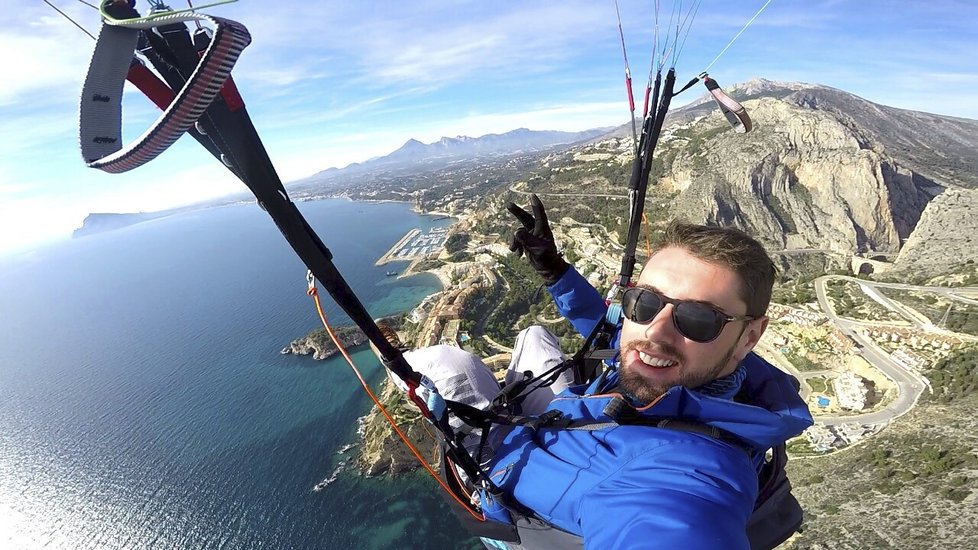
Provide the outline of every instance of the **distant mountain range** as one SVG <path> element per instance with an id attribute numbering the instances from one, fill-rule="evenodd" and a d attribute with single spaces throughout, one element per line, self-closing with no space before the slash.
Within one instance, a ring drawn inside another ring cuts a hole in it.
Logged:
<path id="1" fill-rule="evenodd" d="M 433 167 L 463 160 L 541 152 L 582 142 L 607 134 L 612 128 L 591 129 L 579 132 L 537 131 L 520 128 L 501 134 L 489 134 L 478 137 L 458 136 L 453 138 L 443 137 L 434 143 L 426 144 L 411 138 L 399 148 L 386 156 L 374 158 L 362 163 L 354 163 L 342 168 L 332 168 L 319 172 L 299 183 L 323 183 L 336 178 L 381 170 L 416 169 L 422 166 Z"/>

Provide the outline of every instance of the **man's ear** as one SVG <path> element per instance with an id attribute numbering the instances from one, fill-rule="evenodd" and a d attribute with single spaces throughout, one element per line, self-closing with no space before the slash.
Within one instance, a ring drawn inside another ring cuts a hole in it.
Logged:
<path id="1" fill-rule="evenodd" d="M 738 361 L 742 360 L 756 345 L 768 326 L 769 318 L 765 316 L 748 322 L 748 325 L 741 338 L 740 346 L 736 353 L 736 357 Z"/>

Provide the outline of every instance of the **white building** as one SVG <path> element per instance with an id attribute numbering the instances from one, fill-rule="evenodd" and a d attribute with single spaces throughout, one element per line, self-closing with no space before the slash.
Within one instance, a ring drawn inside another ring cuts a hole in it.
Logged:
<path id="1" fill-rule="evenodd" d="M 868 390 L 863 383 L 862 379 L 851 372 L 847 371 L 841 374 L 832 381 L 835 391 L 839 406 L 843 408 L 856 411 L 862 410 L 865 406 Z"/>

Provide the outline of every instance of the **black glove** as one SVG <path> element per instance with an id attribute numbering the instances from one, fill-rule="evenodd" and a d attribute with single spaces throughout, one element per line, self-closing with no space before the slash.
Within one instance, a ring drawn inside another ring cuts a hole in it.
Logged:
<path id="1" fill-rule="evenodd" d="M 522 223 L 523 227 L 519 228 L 511 239 L 510 250 L 518 255 L 525 254 L 532 266 L 548 285 L 553 284 L 563 276 L 569 268 L 569 264 L 561 256 L 557 249 L 544 207 L 537 195 L 531 194 L 532 215 L 522 208 L 511 202 L 507 204 L 507 209 Z"/>

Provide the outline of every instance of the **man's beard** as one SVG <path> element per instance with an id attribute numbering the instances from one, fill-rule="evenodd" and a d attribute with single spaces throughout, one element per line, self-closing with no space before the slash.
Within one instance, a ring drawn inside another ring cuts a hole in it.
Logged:
<path id="1" fill-rule="evenodd" d="M 673 346 L 663 345 L 657 347 L 664 353 L 676 358 L 685 369 L 680 374 L 680 379 L 668 386 L 653 383 L 623 363 L 620 366 L 618 388 L 647 404 L 653 402 L 667 392 L 671 387 L 679 385 L 688 388 L 695 388 L 717 379 L 728 364 L 733 355 L 737 342 L 734 342 L 723 356 L 705 371 L 690 371 L 684 357 Z M 621 350 L 621 357 L 630 349 L 646 344 L 646 342 L 637 341 L 627 343 Z M 641 368 L 655 368 L 653 367 L 637 367 Z"/>

